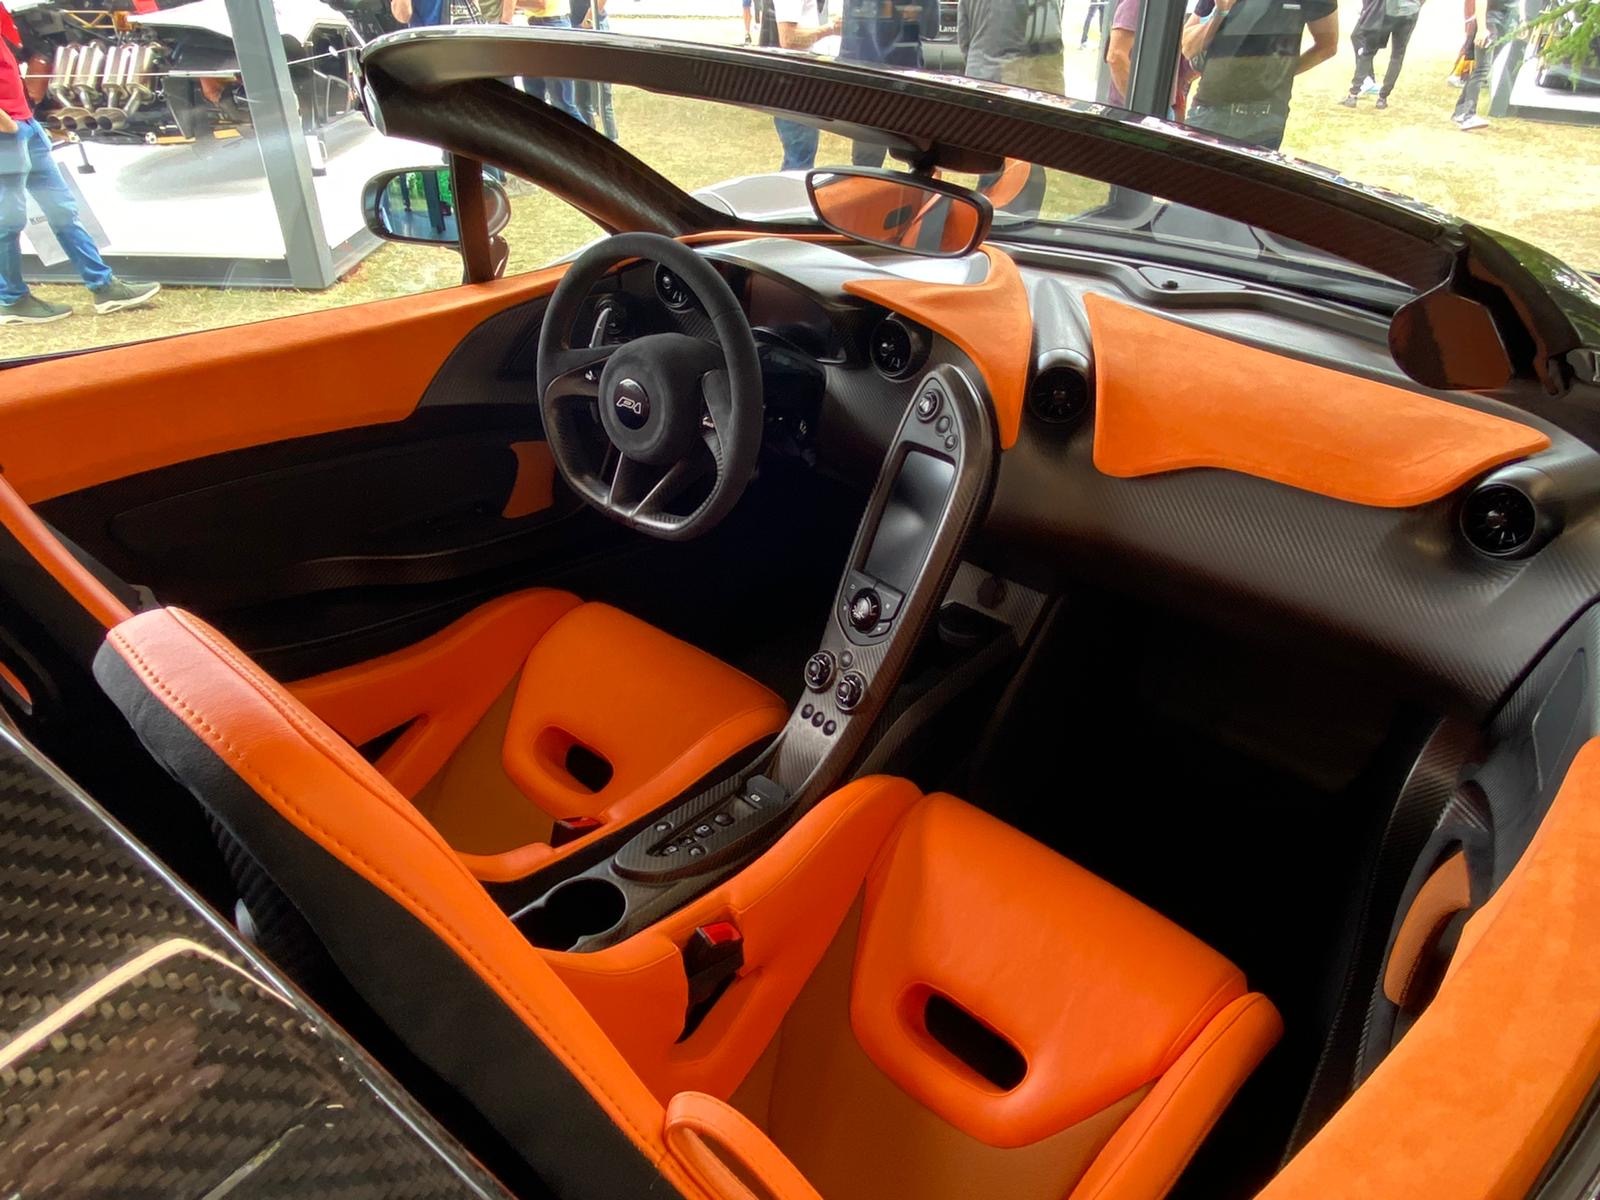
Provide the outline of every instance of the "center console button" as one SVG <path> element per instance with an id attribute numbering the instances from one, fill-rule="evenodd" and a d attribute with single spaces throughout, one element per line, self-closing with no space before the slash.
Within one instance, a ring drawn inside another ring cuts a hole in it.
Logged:
<path id="1" fill-rule="evenodd" d="M 850 671 L 841 676 L 835 690 L 835 700 L 840 710 L 847 713 L 853 711 L 864 698 L 867 686 L 865 678 L 858 672 Z"/>
<path id="2" fill-rule="evenodd" d="M 863 632 L 871 630 L 881 618 L 883 607 L 882 599 L 874 588 L 867 587 L 857 591 L 850 601 L 849 614 L 850 625 L 858 631 Z"/>
<path id="3" fill-rule="evenodd" d="M 915 411 L 919 420 L 923 422 L 929 422 L 937 415 L 941 406 L 941 397 L 938 392 L 930 388 L 921 393 L 917 401 Z"/>
<path id="4" fill-rule="evenodd" d="M 834 656 L 829 651 L 819 651 L 811 656 L 805 667 L 805 677 L 807 685 L 811 690 L 819 692 L 826 690 L 833 679 L 835 664 Z M 802 715 L 809 716 L 809 712 Z"/>

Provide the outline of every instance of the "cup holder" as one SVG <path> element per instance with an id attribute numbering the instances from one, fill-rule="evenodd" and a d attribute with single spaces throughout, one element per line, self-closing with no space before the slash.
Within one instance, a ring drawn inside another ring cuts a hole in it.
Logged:
<path id="1" fill-rule="evenodd" d="M 570 949 L 584 938 L 607 932 L 621 921 L 626 911 L 626 897 L 617 885 L 605 879 L 582 877 L 563 882 L 537 904 L 517 915 L 514 922 L 534 946 L 559 952 Z"/>

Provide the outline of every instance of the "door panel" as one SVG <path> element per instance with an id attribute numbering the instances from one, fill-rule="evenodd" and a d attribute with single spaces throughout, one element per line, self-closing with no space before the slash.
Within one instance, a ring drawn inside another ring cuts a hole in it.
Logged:
<path id="1" fill-rule="evenodd" d="M 497 312 L 550 292 L 565 268 L 558 266 L 508 279 L 97 351 L 13 368 L 5 373 L 6 397 L 0 400 L 0 433 L 6 476 L 24 500 L 34 503 L 135 474 L 221 453 L 295 438 L 403 420 L 415 410 L 430 381 L 467 332 Z"/>

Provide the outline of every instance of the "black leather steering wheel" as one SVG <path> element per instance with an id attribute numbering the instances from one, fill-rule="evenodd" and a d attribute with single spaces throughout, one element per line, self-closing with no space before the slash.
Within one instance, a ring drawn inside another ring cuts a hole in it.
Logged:
<path id="1" fill-rule="evenodd" d="M 718 272 L 687 245 L 654 233 L 617 234 L 591 247 L 575 260 L 553 293 L 541 326 L 537 358 L 537 382 L 542 419 L 553 460 L 568 485 L 590 505 L 631 528 L 668 540 L 686 540 L 706 532 L 731 511 L 755 471 L 764 422 L 761 371 L 753 332 L 734 294 Z M 593 287 L 616 266 L 639 258 L 659 263 L 677 276 L 697 300 L 714 329 L 715 341 L 679 333 L 650 334 L 617 344 L 573 347 L 574 326 Z M 691 512 L 674 512 L 671 504 L 712 473 L 710 490 Z"/>

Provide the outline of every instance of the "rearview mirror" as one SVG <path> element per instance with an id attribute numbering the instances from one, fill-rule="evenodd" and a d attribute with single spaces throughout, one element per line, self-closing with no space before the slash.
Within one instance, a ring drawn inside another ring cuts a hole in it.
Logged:
<path id="1" fill-rule="evenodd" d="M 368 230 L 385 240 L 423 244 L 456 245 L 459 241 L 459 229 L 452 175 L 448 166 L 443 165 L 384 172 L 372 178 L 365 186 L 362 202 Z M 485 178 L 483 186 L 489 235 L 498 234 L 510 220 L 509 196 L 499 183 Z"/>
<path id="2" fill-rule="evenodd" d="M 807 174 L 807 188 L 816 216 L 828 228 L 867 243 L 935 257 L 958 257 L 973 251 L 988 234 L 993 214 L 991 203 L 979 193 L 935 179 L 914 178 L 892 172 L 862 169 L 818 169 Z"/>

